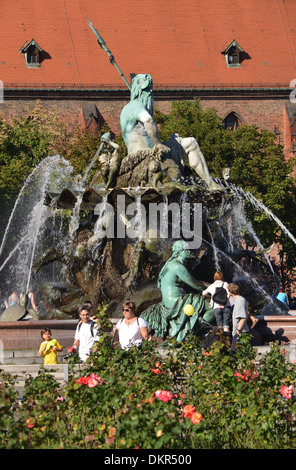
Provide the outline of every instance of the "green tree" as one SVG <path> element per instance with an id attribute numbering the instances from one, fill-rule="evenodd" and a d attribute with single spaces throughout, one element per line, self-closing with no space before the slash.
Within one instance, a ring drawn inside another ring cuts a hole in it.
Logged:
<path id="1" fill-rule="evenodd" d="M 7 122 L 1 116 L 0 121 L 0 165 L 1 169 L 0 180 L 0 195 L 2 202 L 13 199 L 18 193 L 27 177 L 38 163 L 45 157 L 49 155 L 54 155 L 61 152 L 66 145 L 69 139 L 65 126 L 60 123 L 56 113 L 53 109 L 49 110 L 44 108 L 38 103 L 33 111 L 26 117 L 21 116 L 11 122 Z"/>
<path id="2" fill-rule="evenodd" d="M 192 101 L 172 102 L 172 112 L 166 115 L 157 110 L 155 113 L 155 119 L 160 128 L 160 136 L 162 141 L 167 141 L 172 133 L 177 133 L 182 137 L 186 137 L 190 136 L 195 137 L 199 144 L 202 151 L 206 157 L 209 168 L 213 176 L 221 177 L 221 168 L 230 165 L 233 158 L 233 133 L 229 129 L 225 130 L 221 120 L 214 108 L 202 109 L 199 100 L 196 99 Z"/>
<path id="3" fill-rule="evenodd" d="M 107 124 L 104 124 L 99 133 L 91 134 L 77 129 L 77 130 L 66 148 L 62 150 L 61 155 L 70 162 L 73 167 L 74 175 L 83 174 L 92 161 L 101 143 L 101 136 L 110 130 Z M 97 158 L 96 161 L 90 170 L 87 180 L 88 184 L 96 172 L 100 167 L 100 163 Z"/>

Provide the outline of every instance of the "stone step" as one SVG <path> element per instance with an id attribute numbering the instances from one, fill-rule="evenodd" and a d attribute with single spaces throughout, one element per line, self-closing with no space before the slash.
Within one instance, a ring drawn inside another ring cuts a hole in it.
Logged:
<path id="1" fill-rule="evenodd" d="M 11 374 L 15 380 L 14 382 L 16 390 L 20 399 L 22 398 L 24 392 L 25 382 L 29 377 L 33 378 L 37 376 L 39 371 L 42 366 L 49 371 L 59 383 L 61 385 L 67 382 L 67 365 L 65 371 L 65 365 L 61 364 L 62 365 L 43 366 L 36 364 L 32 364 L 10 365 L 5 364 L 0 366 L 0 371 Z"/>
<path id="2" fill-rule="evenodd" d="M 15 381 L 15 387 L 19 398 L 22 398 L 24 390 L 25 382 L 29 377 L 33 378 L 37 377 L 41 367 L 49 372 L 61 386 L 67 384 L 69 377 L 69 369 L 67 363 L 61 364 L 52 365 L 34 364 L 22 364 L 4 364 L 0 365 L 0 372 L 8 373 L 12 375 Z M 83 369 L 84 365 L 80 364 L 75 366 L 74 369 L 78 371 L 78 370 Z"/>
<path id="3" fill-rule="evenodd" d="M 2 364 L 40 364 L 40 365 L 44 363 L 44 358 L 40 357 L 37 350 L 4 350 L 2 353 L 2 357 L 0 357 L 0 368 Z M 59 363 L 63 361 L 63 356 L 67 355 L 67 351 L 57 352 L 58 361 Z"/>
<path id="4" fill-rule="evenodd" d="M 280 347 L 287 361 L 292 363 L 296 363 L 296 345 L 294 342 L 293 344 L 285 345 L 281 345 Z M 266 345 L 262 346 L 253 346 L 253 347 L 256 352 L 256 360 L 259 361 L 270 351 L 272 346 Z"/>
<path id="5" fill-rule="evenodd" d="M 0 366 L 0 370 L 6 372 L 10 373 L 11 375 L 16 376 L 18 381 L 25 381 L 29 376 L 33 377 L 33 378 L 37 376 L 41 368 L 43 368 L 52 374 L 56 379 L 60 381 L 65 379 L 66 374 L 65 373 L 67 369 L 67 364 L 48 365 L 30 364 L 10 365 L 5 364 Z"/>
<path id="6" fill-rule="evenodd" d="M 27 321 L 18 321 L 0 322 L 0 363 L 1 361 L 1 350 L 31 350 L 36 349 L 38 351 L 42 340 L 40 332 L 43 328 L 47 327 L 51 329 L 52 333 L 52 337 L 57 339 L 63 347 L 65 352 L 66 347 L 72 346 L 74 339 L 75 332 L 78 322 L 77 318 L 76 320 L 49 320 Z M 111 332 L 114 328 L 118 319 L 112 317 L 111 321 L 112 327 L 104 329 L 107 332 Z"/>

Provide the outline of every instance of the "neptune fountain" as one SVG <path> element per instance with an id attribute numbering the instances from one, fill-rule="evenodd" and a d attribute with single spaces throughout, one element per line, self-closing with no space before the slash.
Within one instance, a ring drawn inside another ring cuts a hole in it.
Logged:
<path id="1" fill-rule="evenodd" d="M 79 179 L 73 178 L 71 165 L 58 156 L 48 157 L 38 165 L 26 182 L 17 201 L 3 240 L 0 251 L 4 253 L 6 244 L 11 249 L 1 263 L 0 269 L 7 292 L 17 290 L 24 298 L 15 306 L 10 306 L 1 314 L 0 321 L 21 320 L 28 311 L 26 295 L 32 286 L 39 303 L 39 312 L 30 311 L 32 318 L 72 318 L 76 316 L 78 304 L 90 298 L 95 305 L 107 304 L 110 316 L 118 316 L 121 303 L 126 298 L 133 299 L 138 306 L 138 312 L 160 319 L 159 336 L 164 335 L 165 325 L 161 326 L 161 311 L 173 311 L 173 318 L 183 326 L 176 329 L 179 338 L 185 337 L 188 331 L 200 331 L 203 321 L 211 323 L 214 317 L 206 299 L 201 299 L 200 293 L 211 280 L 216 269 L 223 270 L 229 281 L 234 277 L 241 279 L 250 298 L 263 306 L 265 294 L 239 264 L 239 260 L 248 258 L 263 272 L 268 273 L 269 267 L 263 248 L 255 254 L 244 249 L 238 242 L 242 230 L 251 225 L 244 219 L 243 196 L 235 192 L 228 180 L 214 181 L 209 172 L 205 159 L 196 140 L 190 137 L 183 138 L 174 133 L 167 142 L 161 143 L 153 116 L 152 76 L 145 74 L 133 78 L 130 102 L 123 109 L 121 115 L 121 127 L 128 154 L 123 158 L 111 132 L 101 137 L 102 142 L 89 168 L 99 159 L 101 167 L 87 187 L 87 172 Z M 187 288 L 167 300 L 166 295 L 173 281 L 168 279 L 175 271 Z M 12 234 L 17 239 L 14 219 L 24 215 L 24 206 L 27 212 L 26 230 L 21 232 L 15 246 L 11 248 Z M 195 313 L 190 319 L 182 313 L 185 302 L 195 306 Z M 27 197 L 36 198 L 34 208 L 29 208 Z M 70 210 L 71 216 L 68 222 L 64 214 Z M 87 214 L 87 219 L 81 222 L 81 214 Z M 166 278 L 165 290 L 160 287 Z M 186 156 L 190 166 L 184 164 Z M 180 276 L 183 269 L 185 277 Z"/>
<path id="2" fill-rule="evenodd" d="M 195 138 L 173 134 L 167 142 L 161 142 L 153 115 L 154 109 L 152 76 L 142 73 L 132 79 L 131 100 L 123 109 L 120 117 L 121 131 L 127 150 L 127 155 L 123 157 L 111 131 L 103 135 L 100 146 L 84 175 L 74 178 L 71 165 L 58 155 L 44 159 L 28 178 L 16 202 L 0 247 L 1 295 L 7 298 L 16 290 L 20 301 L 1 310 L 0 321 L 17 321 L 28 318 L 39 319 L 58 319 L 77 318 L 77 307 L 88 298 L 96 306 L 105 304 L 110 317 L 119 317 L 122 301 L 129 299 L 136 303 L 138 313 L 156 327 L 156 335 L 164 339 L 168 334 L 182 341 L 190 330 L 201 335 L 204 325 L 213 324 L 214 316 L 207 299 L 202 299 L 201 292 L 212 281 L 215 270 L 222 270 L 226 281 L 236 280 L 240 285 L 242 293 L 259 314 L 264 304 L 270 303 L 270 296 L 259 286 L 273 279 L 273 269 L 264 249 L 245 216 L 243 203 L 248 195 L 232 185 L 229 176 L 215 181 L 211 176 L 204 156 Z M 257 251 L 249 251 L 241 245 L 243 230 L 253 235 Z M 86 182 L 89 172 L 98 160 L 101 167 L 88 186 Z M 185 315 L 183 308 L 188 303 L 194 306 L 193 316 Z M 275 303 L 273 314 L 286 314 Z M 25 222 L 23 231 L 17 229 L 20 216 Z M 34 310 L 31 292 L 35 293 L 38 308 Z"/>

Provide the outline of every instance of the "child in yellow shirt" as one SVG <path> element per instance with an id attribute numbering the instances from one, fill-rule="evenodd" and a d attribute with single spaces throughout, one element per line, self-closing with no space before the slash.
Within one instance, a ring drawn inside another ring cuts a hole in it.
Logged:
<path id="1" fill-rule="evenodd" d="M 46 329 L 41 330 L 41 336 L 44 340 L 41 344 L 39 350 L 39 355 L 40 357 L 44 356 L 44 364 L 58 364 L 57 357 L 57 352 L 61 352 L 63 349 L 62 345 L 55 339 L 51 338 L 52 334 L 50 329 L 48 328 L 44 328 Z"/>

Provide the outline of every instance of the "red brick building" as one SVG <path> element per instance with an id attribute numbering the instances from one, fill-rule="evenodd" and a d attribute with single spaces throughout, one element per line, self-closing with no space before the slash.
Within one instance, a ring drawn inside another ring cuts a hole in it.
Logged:
<path id="1" fill-rule="evenodd" d="M 94 131 L 100 127 L 105 119 L 116 134 L 120 133 L 119 122 L 120 111 L 129 98 L 129 90 L 115 67 L 110 64 L 108 54 L 99 47 L 95 36 L 88 24 L 88 17 L 103 38 L 127 80 L 131 82 L 131 74 L 149 73 L 153 76 L 155 105 L 163 112 L 170 112 L 172 100 L 200 98 L 202 107 L 214 106 L 227 126 L 235 127 L 241 123 L 254 124 L 274 132 L 288 154 L 296 149 L 293 140 L 296 136 L 296 97 L 293 93 L 296 86 L 296 47 L 295 0 L 146 0 L 126 1 L 112 0 L 10 0 L 2 3 L 0 18 L 0 78 L 4 85 L 4 101 L 0 105 L 0 112 L 8 119 L 22 114 L 27 106 L 33 107 L 38 98 L 44 106 L 56 106 L 62 122 L 67 122 L 70 130 L 78 126 Z"/>

